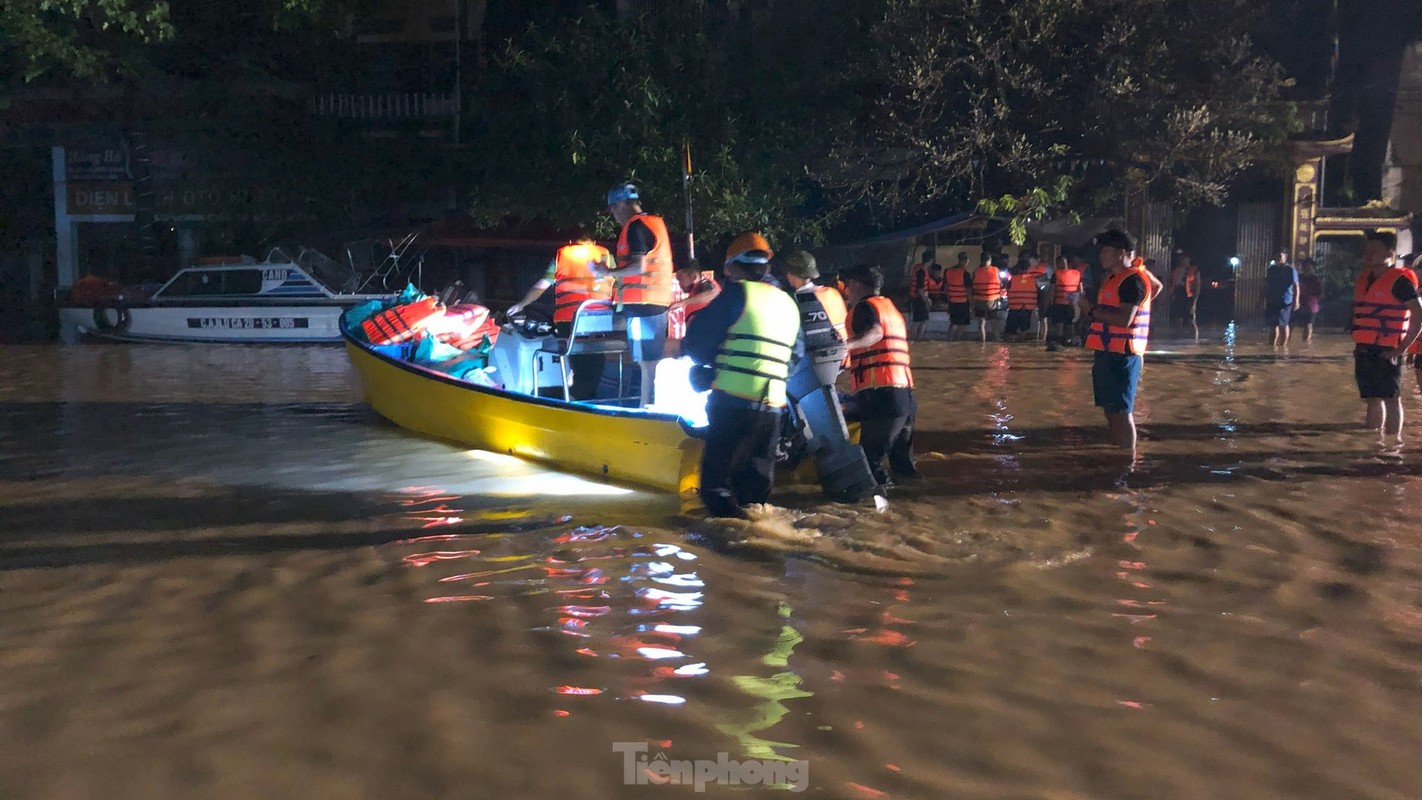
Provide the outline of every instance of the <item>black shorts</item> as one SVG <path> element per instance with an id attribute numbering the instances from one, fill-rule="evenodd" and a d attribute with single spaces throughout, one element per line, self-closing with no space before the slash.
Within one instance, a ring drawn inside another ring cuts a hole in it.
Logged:
<path id="1" fill-rule="evenodd" d="M 1050 307 L 1050 322 L 1059 325 L 1071 325 L 1075 319 L 1075 310 L 1073 306 L 1064 304 L 1056 304 Z"/>
<path id="2" fill-rule="evenodd" d="M 1372 346 L 1359 345 L 1354 348 L 1355 376 L 1361 399 L 1393 399 L 1401 396 L 1401 358 L 1385 358 L 1386 349 Z"/>
<path id="3" fill-rule="evenodd" d="M 1292 324 L 1296 325 L 1305 326 L 1313 324 L 1315 317 L 1315 312 L 1301 306 L 1298 310 L 1294 311 L 1291 318 Z"/>
<path id="4" fill-rule="evenodd" d="M 912 321 L 921 323 L 929 321 L 930 305 L 928 299 L 923 297 L 910 298 L 910 302 L 912 317 Z"/>
<path id="5" fill-rule="evenodd" d="M 964 326 L 970 324 L 971 320 L 971 309 L 970 304 L 966 302 L 958 303 L 950 302 L 948 306 L 948 311 L 950 324 L 956 326 Z"/>
<path id="6" fill-rule="evenodd" d="M 975 318 L 995 320 L 999 318 L 999 310 L 996 304 L 990 305 L 985 301 L 973 301 L 973 315 Z"/>
<path id="7" fill-rule="evenodd" d="M 1031 327 L 1032 309 L 1026 309 L 1024 310 L 1009 310 L 1007 314 L 1004 332 L 1006 334 L 1024 333 L 1029 331 Z"/>
<path id="8" fill-rule="evenodd" d="M 1290 320 L 1292 315 L 1292 309 L 1290 305 L 1278 305 L 1270 304 L 1266 309 L 1266 324 L 1279 327 L 1286 327 L 1290 324 Z"/>

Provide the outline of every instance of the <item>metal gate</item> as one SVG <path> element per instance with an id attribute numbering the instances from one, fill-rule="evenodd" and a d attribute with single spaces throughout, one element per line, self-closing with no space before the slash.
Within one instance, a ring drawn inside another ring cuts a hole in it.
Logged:
<path id="1" fill-rule="evenodd" d="M 1236 321 L 1255 325 L 1263 320 L 1265 308 L 1265 277 L 1270 259 L 1276 255 L 1281 219 L 1281 209 L 1278 203 L 1242 203 L 1239 208 L 1236 243 L 1236 254 L 1241 263 L 1235 274 L 1234 295 L 1234 317 Z"/>

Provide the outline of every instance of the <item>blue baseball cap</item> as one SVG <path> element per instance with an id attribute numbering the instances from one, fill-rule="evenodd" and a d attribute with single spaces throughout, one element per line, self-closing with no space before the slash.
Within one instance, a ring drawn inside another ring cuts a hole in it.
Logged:
<path id="1" fill-rule="evenodd" d="M 620 202 L 640 199 L 640 194 L 637 186 L 629 182 L 617 185 L 608 191 L 607 196 L 607 205 L 610 207 Z"/>

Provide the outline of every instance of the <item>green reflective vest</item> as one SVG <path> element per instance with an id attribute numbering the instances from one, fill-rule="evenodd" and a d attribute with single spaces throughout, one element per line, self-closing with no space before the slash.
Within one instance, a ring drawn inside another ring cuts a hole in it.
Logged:
<path id="1" fill-rule="evenodd" d="M 759 282 L 744 281 L 745 307 L 740 317 L 731 325 L 715 359 L 716 375 L 711 388 L 740 398 L 777 407 L 786 406 L 786 380 L 790 359 L 800 326 L 798 307 L 788 294 L 778 288 Z"/>

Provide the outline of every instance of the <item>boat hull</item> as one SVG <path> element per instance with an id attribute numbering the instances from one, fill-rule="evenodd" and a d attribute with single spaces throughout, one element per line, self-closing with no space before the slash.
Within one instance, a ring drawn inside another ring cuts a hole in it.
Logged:
<path id="1" fill-rule="evenodd" d="M 68 307 L 60 309 L 61 337 L 69 343 L 87 335 L 123 341 L 147 342 L 306 343 L 335 343 L 341 340 L 339 317 L 351 303 L 202 306 L 137 306 L 121 310 Z"/>
<path id="2" fill-rule="evenodd" d="M 681 495 L 686 501 L 696 498 L 702 445 L 677 418 L 670 415 L 591 406 L 530 397 L 474 385 L 386 355 L 346 336 L 346 350 L 362 381 L 367 401 L 382 416 L 402 428 L 469 447 L 516 456 L 565 470 Z"/>

